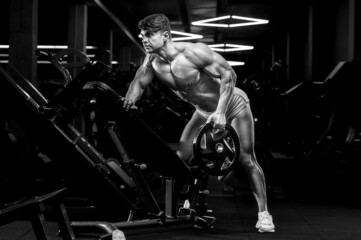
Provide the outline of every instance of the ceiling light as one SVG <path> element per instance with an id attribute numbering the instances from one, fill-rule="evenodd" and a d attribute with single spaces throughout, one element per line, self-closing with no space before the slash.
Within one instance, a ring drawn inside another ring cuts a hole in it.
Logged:
<path id="1" fill-rule="evenodd" d="M 189 33 L 182 32 L 176 31 L 171 30 L 173 31 L 171 31 L 172 35 L 179 35 L 184 37 L 172 37 L 172 40 L 175 41 L 183 41 L 185 40 L 200 39 L 204 37 L 201 35 Z"/>
<path id="2" fill-rule="evenodd" d="M 213 51 L 222 52 L 242 51 L 247 50 L 251 50 L 255 48 L 252 46 L 243 45 L 231 44 L 225 43 L 227 44 L 214 44 L 208 45 Z"/>
<path id="3" fill-rule="evenodd" d="M 37 48 L 40 49 L 66 49 L 69 47 L 66 45 L 38 45 Z M 8 49 L 9 47 L 9 45 L 0 45 L 0 48 L 3 49 Z M 86 46 L 86 49 L 97 49 L 97 47 L 95 46 Z"/>
<path id="4" fill-rule="evenodd" d="M 222 20 L 231 18 L 231 16 L 229 15 L 227 16 L 219 17 L 207 19 L 198 21 L 192 22 L 192 25 L 199 26 L 206 26 L 223 27 L 229 27 L 229 24 L 217 24 L 209 23 L 207 22 L 212 22 Z"/>
<path id="5" fill-rule="evenodd" d="M 244 62 L 236 61 L 227 61 L 230 65 L 231 66 L 243 66 L 245 63 Z"/>
<path id="6" fill-rule="evenodd" d="M 239 27 L 253 25 L 266 24 L 270 21 L 262 19 L 245 17 L 241 16 L 232 15 L 228 15 L 226 16 L 218 17 L 192 22 L 192 25 L 199 26 L 218 27 L 230 28 L 235 27 Z M 222 20 L 226 20 L 224 19 L 234 19 L 247 21 L 249 22 L 237 23 L 230 23 L 232 24 L 224 23 L 211 23 L 209 22 L 214 22 Z"/>
<path id="7" fill-rule="evenodd" d="M 239 27 L 253 25 L 267 24 L 269 22 L 268 20 L 252 18 L 245 17 L 239 16 L 234 16 L 234 15 L 230 18 L 242 20 L 249 21 L 249 22 L 234 24 L 230 24 L 229 27 Z"/>
<path id="8" fill-rule="evenodd" d="M 172 36 L 172 40 L 175 41 L 182 41 L 186 40 L 199 39 L 203 38 L 203 35 L 201 35 L 189 33 L 182 32 L 171 30 Z M 173 35 L 180 35 L 184 37 L 173 37 Z M 140 34 L 137 36 L 140 38 L 142 38 L 142 35 Z"/>
<path id="9" fill-rule="evenodd" d="M 69 47 L 65 45 L 40 45 L 36 47 L 39 49 L 66 49 Z"/>

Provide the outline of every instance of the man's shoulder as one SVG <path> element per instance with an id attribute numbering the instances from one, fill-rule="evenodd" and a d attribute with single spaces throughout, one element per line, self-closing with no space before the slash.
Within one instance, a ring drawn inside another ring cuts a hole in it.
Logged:
<path id="1" fill-rule="evenodd" d="M 200 56 L 205 54 L 208 55 L 212 53 L 212 51 L 206 44 L 199 42 L 195 43 L 190 43 L 186 48 L 184 52 L 186 55 L 195 56 Z"/>
<path id="2" fill-rule="evenodd" d="M 184 52 L 185 57 L 199 63 L 200 59 L 201 61 L 202 62 L 208 62 L 212 60 L 212 51 L 207 45 L 203 43 L 198 42 L 196 43 L 191 43 Z"/>
<path id="3" fill-rule="evenodd" d="M 159 56 L 155 54 L 147 54 L 144 60 L 143 66 L 150 67 L 152 67 L 152 62 Z"/>
<path id="4" fill-rule="evenodd" d="M 183 43 L 183 45 L 182 45 L 185 52 L 189 52 L 205 49 L 209 49 L 207 45 L 203 43 L 199 42 L 194 43 L 188 42 L 187 43 Z"/>

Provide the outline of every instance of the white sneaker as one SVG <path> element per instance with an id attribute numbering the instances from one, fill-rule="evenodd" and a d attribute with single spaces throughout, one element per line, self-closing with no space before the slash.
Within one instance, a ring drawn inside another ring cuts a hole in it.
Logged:
<path id="1" fill-rule="evenodd" d="M 112 240 L 126 240 L 124 233 L 120 230 L 114 230 L 112 233 Z"/>
<path id="2" fill-rule="evenodd" d="M 270 215 L 268 211 L 263 211 L 265 212 L 259 212 L 258 215 L 258 220 L 256 224 L 256 228 L 257 228 L 259 232 L 275 232 L 275 225 L 274 225 L 272 216 Z"/>

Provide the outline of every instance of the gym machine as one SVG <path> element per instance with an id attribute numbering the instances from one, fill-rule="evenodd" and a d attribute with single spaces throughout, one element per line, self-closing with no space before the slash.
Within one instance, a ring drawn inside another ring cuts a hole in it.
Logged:
<path id="1" fill-rule="evenodd" d="M 79 51 L 68 49 L 57 54 L 37 51 L 38 55 L 46 56 L 62 73 L 66 80 L 66 84 L 63 90 L 51 100 L 47 99 L 9 63 L 5 72 L 0 66 L 2 109 L 10 116 L 30 135 L 40 148 L 61 170 L 71 182 L 93 202 L 96 207 L 119 215 L 120 222 L 96 221 L 71 221 L 72 228 L 80 232 L 85 229 L 96 228 L 106 233 L 99 239 L 110 239 L 113 230 L 135 227 L 143 227 L 151 225 L 163 225 L 182 222 L 194 222 L 197 228 L 212 228 L 215 218 L 208 215 L 207 205 L 205 199 L 208 193 L 207 186 L 208 175 L 223 175 L 232 170 L 238 158 L 239 148 L 236 132 L 229 124 L 221 134 L 214 134 L 210 123 L 202 126 L 194 141 L 194 159 L 188 163 L 183 162 L 166 144 L 141 118 L 137 112 L 125 112 L 121 107 L 123 98 L 104 82 L 98 80 L 109 72 L 109 66 L 100 61 L 92 61 Z M 72 121 L 82 110 L 86 104 L 96 104 L 99 114 L 104 117 L 104 127 L 108 141 L 112 144 L 109 156 L 95 148 L 74 126 Z M 160 202 L 154 194 L 145 175 L 157 173 L 162 182 L 165 203 Z M 69 54 L 78 55 L 83 62 L 65 65 L 61 63 L 61 57 Z M 67 68 L 82 67 L 81 72 L 73 79 L 69 76 Z"/>

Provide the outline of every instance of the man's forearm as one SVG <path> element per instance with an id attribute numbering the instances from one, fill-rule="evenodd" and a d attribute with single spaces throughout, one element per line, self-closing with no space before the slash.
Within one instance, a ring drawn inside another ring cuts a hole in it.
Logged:
<path id="1" fill-rule="evenodd" d="M 224 76 L 221 80 L 220 92 L 220 96 L 216 111 L 218 113 L 225 113 L 230 99 L 233 93 L 235 84 L 235 81 L 231 75 L 229 76 Z"/>
<path id="2" fill-rule="evenodd" d="M 137 71 L 135 76 L 132 82 L 131 82 L 125 97 L 127 98 L 125 99 L 131 100 L 134 102 L 138 101 L 141 97 L 147 85 L 149 84 L 153 77 L 152 69 L 146 66 L 140 66 Z"/>
<path id="3" fill-rule="evenodd" d="M 132 81 L 130 85 L 125 97 L 127 98 L 125 99 L 131 100 L 135 103 L 136 102 L 139 100 L 143 92 L 143 90 L 140 86 L 140 84 L 135 81 Z"/>

